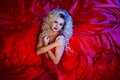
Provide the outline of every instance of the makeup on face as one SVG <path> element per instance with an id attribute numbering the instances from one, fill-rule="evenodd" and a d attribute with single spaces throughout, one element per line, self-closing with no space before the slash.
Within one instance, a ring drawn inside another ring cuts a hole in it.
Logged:
<path id="1" fill-rule="evenodd" d="M 60 31 L 62 28 L 64 24 L 64 19 L 59 17 L 55 19 L 52 23 L 52 30 L 56 32 L 56 31 Z"/>

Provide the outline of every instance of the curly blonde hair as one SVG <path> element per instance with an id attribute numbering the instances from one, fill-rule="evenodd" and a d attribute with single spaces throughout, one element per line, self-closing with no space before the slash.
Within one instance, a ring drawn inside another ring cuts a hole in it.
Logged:
<path id="1" fill-rule="evenodd" d="M 61 33 L 64 34 L 66 40 L 66 44 L 68 44 L 69 40 L 72 35 L 73 32 L 72 27 L 73 27 L 72 20 L 71 16 L 67 13 L 67 11 L 60 9 L 55 9 L 51 11 L 46 15 L 48 16 L 44 17 L 42 25 L 41 29 L 42 27 L 42 31 L 41 36 L 43 37 L 49 35 L 49 34 L 51 31 L 51 25 L 54 20 L 58 17 L 62 17 L 63 18 L 65 22 L 64 29 L 62 29 Z"/>

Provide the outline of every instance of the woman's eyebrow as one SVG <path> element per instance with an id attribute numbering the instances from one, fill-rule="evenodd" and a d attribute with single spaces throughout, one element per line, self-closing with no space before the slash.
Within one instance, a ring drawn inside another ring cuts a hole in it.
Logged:
<path id="1" fill-rule="evenodd" d="M 59 23 L 62 24 L 64 23 Z"/>
<path id="2" fill-rule="evenodd" d="M 58 23 L 59 22 L 55 20 L 54 22 Z"/>

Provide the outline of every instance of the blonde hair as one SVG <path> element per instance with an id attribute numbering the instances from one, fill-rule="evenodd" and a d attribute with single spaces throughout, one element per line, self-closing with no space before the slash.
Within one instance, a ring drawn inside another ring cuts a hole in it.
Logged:
<path id="1" fill-rule="evenodd" d="M 48 16 L 44 17 L 42 25 L 41 29 L 42 27 L 42 31 L 41 36 L 44 37 L 44 36 L 49 35 L 49 34 L 51 31 L 51 25 L 52 23 L 56 18 L 61 16 L 62 14 L 62 18 L 63 18 L 65 22 L 64 29 L 60 32 L 63 34 L 64 34 L 66 40 L 66 44 L 68 44 L 69 40 L 72 35 L 73 31 L 72 29 L 73 25 L 72 24 L 72 20 L 71 16 L 67 13 L 67 11 L 59 9 L 55 9 L 51 11 L 46 15 Z"/>

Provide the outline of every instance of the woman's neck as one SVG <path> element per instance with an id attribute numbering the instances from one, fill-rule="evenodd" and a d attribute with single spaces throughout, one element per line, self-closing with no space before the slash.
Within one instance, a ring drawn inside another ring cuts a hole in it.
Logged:
<path id="1" fill-rule="evenodd" d="M 58 36 L 60 33 L 61 32 L 54 32 L 52 31 L 49 36 L 54 37 Z"/>
<path id="2" fill-rule="evenodd" d="M 53 42 L 60 33 L 61 32 L 51 32 L 49 35 L 50 39 L 50 43 Z"/>

